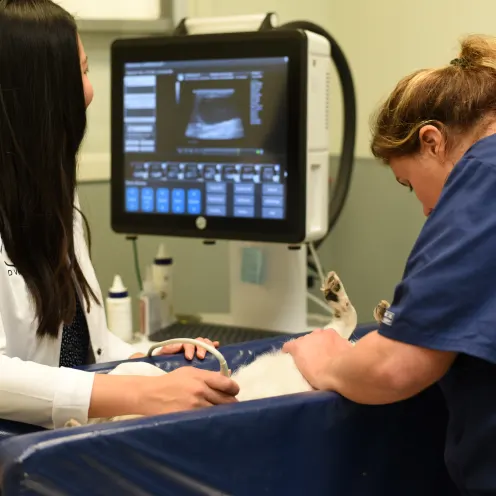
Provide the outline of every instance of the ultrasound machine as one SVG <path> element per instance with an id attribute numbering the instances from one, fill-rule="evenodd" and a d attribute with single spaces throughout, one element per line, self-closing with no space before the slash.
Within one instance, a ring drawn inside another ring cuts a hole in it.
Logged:
<path id="1" fill-rule="evenodd" d="M 307 328 L 307 284 L 308 246 L 318 247 L 335 223 L 345 201 L 351 177 L 355 139 L 355 100 L 350 70 L 339 47 L 326 31 L 310 23 L 293 23 L 277 27 L 275 14 L 230 18 L 184 19 L 170 36 L 117 40 L 112 47 L 112 226 L 115 232 L 131 235 L 154 235 L 196 238 L 214 246 L 216 240 L 229 240 L 230 327 L 208 324 L 175 324 L 151 337 L 154 342 L 168 338 L 204 336 L 227 344 L 286 333 L 299 333 Z M 340 170 L 331 196 L 329 174 L 329 128 L 331 59 L 338 68 L 345 104 L 345 128 Z"/>

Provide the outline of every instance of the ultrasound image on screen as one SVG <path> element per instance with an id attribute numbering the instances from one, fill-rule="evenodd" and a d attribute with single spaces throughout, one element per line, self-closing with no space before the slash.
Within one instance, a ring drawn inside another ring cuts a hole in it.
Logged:
<path id="1" fill-rule="evenodd" d="M 180 160 L 182 155 L 195 153 L 199 156 L 226 149 L 219 154 L 223 156 L 230 150 L 241 149 L 236 154 L 238 159 L 245 159 L 238 154 L 263 154 L 265 158 L 280 161 L 279 156 L 286 153 L 287 113 L 287 68 L 284 58 L 274 59 L 245 59 L 244 60 L 171 62 L 157 63 L 155 70 L 146 66 L 146 72 L 137 64 L 127 71 L 125 81 L 125 152 L 130 153 L 153 153 L 156 159 L 171 160 Z"/>
<path id="2" fill-rule="evenodd" d="M 185 134 L 187 138 L 196 138 L 202 140 L 229 140 L 240 139 L 244 137 L 244 127 L 240 110 L 236 100 L 236 93 L 234 88 L 230 89 L 197 89 L 193 90 L 194 97 L 194 107 Z"/>

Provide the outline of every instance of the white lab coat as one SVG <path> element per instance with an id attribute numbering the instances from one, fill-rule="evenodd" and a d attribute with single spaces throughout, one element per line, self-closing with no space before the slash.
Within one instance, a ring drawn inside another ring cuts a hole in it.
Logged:
<path id="1" fill-rule="evenodd" d="M 90 399 L 94 377 L 94 373 L 59 367 L 62 331 L 57 339 L 49 338 L 39 339 L 36 335 L 37 323 L 35 317 L 35 308 L 24 280 L 12 265 L 0 239 L 0 418 L 24 422 L 45 427 L 60 427 L 72 418 L 83 424 L 87 422 Z M 136 351 L 109 331 L 107 327 L 104 306 L 104 300 L 92 265 L 84 236 L 83 222 L 80 214 L 75 211 L 74 224 L 75 250 L 84 275 L 100 301 L 101 307 L 92 301 L 91 311 L 86 313 L 87 306 L 82 301 L 90 334 L 92 348 L 97 363 L 128 359 Z"/>

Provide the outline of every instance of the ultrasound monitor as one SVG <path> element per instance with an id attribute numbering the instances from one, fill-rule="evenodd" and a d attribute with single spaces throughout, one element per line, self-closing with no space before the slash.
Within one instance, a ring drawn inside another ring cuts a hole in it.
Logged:
<path id="1" fill-rule="evenodd" d="M 293 244 L 323 236 L 327 228 L 327 168 L 328 154 L 327 101 L 329 60 L 329 47 L 327 41 L 320 45 L 307 33 L 295 30 L 262 32 L 200 35 L 119 40 L 112 46 L 112 226 L 116 232 L 219 239 L 275 242 Z"/>

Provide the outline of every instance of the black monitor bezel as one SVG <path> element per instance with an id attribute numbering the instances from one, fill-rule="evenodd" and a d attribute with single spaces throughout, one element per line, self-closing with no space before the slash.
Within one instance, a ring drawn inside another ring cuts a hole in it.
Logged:
<path id="1" fill-rule="evenodd" d="M 119 40 L 113 43 L 111 53 L 111 220 L 112 229 L 118 233 L 186 237 L 208 239 L 223 239 L 266 242 L 299 243 L 305 239 L 306 225 L 306 176 L 307 110 L 306 106 L 307 80 L 307 39 L 304 32 L 295 30 L 275 30 L 263 32 L 181 36 L 169 36 Z M 207 217 L 207 227 L 201 230 L 197 227 L 197 216 L 185 215 L 129 213 L 125 211 L 125 194 L 123 126 L 123 88 L 124 64 L 129 62 L 236 58 L 275 57 L 288 56 L 288 166 L 286 220 L 277 220 Z"/>

